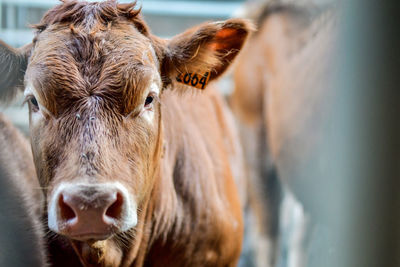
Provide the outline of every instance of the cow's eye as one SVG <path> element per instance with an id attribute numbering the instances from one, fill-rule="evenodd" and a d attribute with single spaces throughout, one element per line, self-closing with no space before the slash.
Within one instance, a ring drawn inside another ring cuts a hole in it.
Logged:
<path id="1" fill-rule="evenodd" d="M 152 95 L 148 95 L 145 101 L 145 102 L 144 106 L 147 107 L 151 107 L 149 106 L 153 103 L 154 97 Z"/>
<path id="2" fill-rule="evenodd" d="M 38 111 L 39 109 L 39 105 L 35 97 L 33 96 L 31 96 L 29 100 L 30 103 L 33 111 Z"/>

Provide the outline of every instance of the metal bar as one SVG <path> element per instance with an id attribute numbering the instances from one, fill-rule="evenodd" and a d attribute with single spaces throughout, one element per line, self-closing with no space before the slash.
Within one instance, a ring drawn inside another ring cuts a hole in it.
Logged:
<path id="1" fill-rule="evenodd" d="M 400 161 L 400 125 L 399 120 L 400 108 L 399 101 L 400 97 L 398 67 L 400 56 L 398 50 L 400 43 L 398 28 L 400 21 L 398 14 L 399 2 L 394 0 L 381 1 L 377 0 L 354 0 L 352 1 L 343 1 L 343 18 L 340 37 L 339 72 L 335 83 L 338 94 L 329 137 L 325 139 L 327 151 L 324 156 L 331 167 L 326 173 L 332 182 L 330 187 L 336 197 L 325 208 L 331 211 L 333 206 L 340 206 L 340 212 L 332 213 L 329 219 L 338 222 L 333 226 L 334 235 L 338 240 L 335 261 L 323 265 L 327 267 L 391 267 L 400 266 Z M 329 244 L 325 244 L 324 249 L 329 249 Z"/>
<path id="2" fill-rule="evenodd" d="M 3 27 L 3 5 L 2 0 L 0 0 L 0 31 Z"/>
<path id="3" fill-rule="evenodd" d="M 16 28 L 15 19 L 15 13 L 16 7 L 12 5 L 9 5 L 5 7 L 6 11 L 6 27 L 10 29 L 14 29 Z"/>
<path id="4" fill-rule="evenodd" d="M 16 25 L 18 29 L 22 29 L 26 28 L 27 24 L 26 26 L 27 22 L 26 21 L 28 12 L 27 8 L 23 6 L 17 6 L 17 25 Z"/>

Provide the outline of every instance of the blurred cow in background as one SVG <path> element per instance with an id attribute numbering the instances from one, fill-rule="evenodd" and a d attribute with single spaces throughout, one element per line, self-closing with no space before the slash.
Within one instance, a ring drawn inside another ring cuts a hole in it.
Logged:
<path id="1" fill-rule="evenodd" d="M 43 196 L 37 179 L 30 147 L 29 143 L 25 137 L 0 113 L 0 210 L 0 266 L 25 267 L 25 266 L 38 267 L 46 266 L 46 262 L 44 244 L 44 233 L 37 214 L 41 212 Z"/>
<path id="2" fill-rule="evenodd" d="M 258 30 L 249 40 L 236 62 L 234 72 L 235 89 L 230 99 L 231 106 L 239 122 L 250 182 L 250 205 L 255 212 L 249 218 L 249 223 L 257 231 L 249 231 L 256 250 L 254 264 L 258 266 L 305 266 L 310 262 L 323 264 L 333 254 L 332 250 L 318 251 L 318 241 L 327 235 L 324 227 L 319 224 L 325 202 L 329 197 L 326 193 L 323 175 L 323 168 L 318 160 L 318 148 L 322 141 L 321 134 L 326 125 L 327 115 L 332 108 L 329 104 L 333 91 L 329 82 L 332 70 L 333 52 L 336 46 L 336 12 L 331 5 L 312 5 L 306 2 L 300 4 L 275 2 L 261 5 L 252 3 L 247 11 L 257 22 Z"/>

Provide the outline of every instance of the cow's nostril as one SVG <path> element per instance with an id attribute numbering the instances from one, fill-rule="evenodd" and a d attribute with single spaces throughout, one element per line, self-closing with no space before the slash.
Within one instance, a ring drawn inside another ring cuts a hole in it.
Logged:
<path id="1" fill-rule="evenodd" d="M 64 200 L 64 196 L 61 194 L 59 199 L 59 203 L 60 214 L 61 218 L 66 221 L 73 219 L 77 216 L 76 215 L 74 211 Z"/>
<path id="2" fill-rule="evenodd" d="M 121 216 L 123 204 L 123 198 L 122 194 L 118 192 L 116 198 L 116 199 L 107 209 L 105 215 L 114 219 L 119 219 Z"/>

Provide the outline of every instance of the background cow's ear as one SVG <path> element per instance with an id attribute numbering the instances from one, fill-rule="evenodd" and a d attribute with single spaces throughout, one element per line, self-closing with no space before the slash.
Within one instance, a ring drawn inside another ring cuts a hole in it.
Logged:
<path id="1" fill-rule="evenodd" d="M 204 89 L 207 82 L 216 78 L 224 72 L 239 52 L 249 34 L 253 29 L 253 25 L 248 21 L 241 19 L 231 19 L 221 22 L 207 23 L 191 29 L 181 34 L 176 36 L 167 42 L 167 47 L 164 53 L 162 64 L 162 75 L 170 82 L 179 82 L 199 88 Z"/>
<path id="2" fill-rule="evenodd" d="M 13 48 L 9 46 L 0 40 L 0 101 L 4 102 L 15 96 L 18 90 L 19 89 L 23 89 L 25 72 L 28 64 L 28 59 L 31 53 L 32 43 L 18 49 Z"/>

